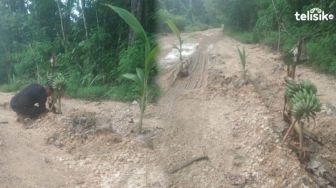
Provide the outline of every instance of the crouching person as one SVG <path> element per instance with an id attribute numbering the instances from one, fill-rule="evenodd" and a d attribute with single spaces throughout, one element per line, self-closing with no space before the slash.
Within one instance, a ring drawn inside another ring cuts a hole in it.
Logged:
<path id="1" fill-rule="evenodd" d="M 51 95 L 52 92 L 51 87 L 47 86 L 49 85 L 43 86 L 36 84 L 31 84 L 23 89 L 18 93 L 11 99 L 10 104 L 11 108 L 16 112 L 18 116 L 18 120 L 20 120 L 20 117 L 26 118 L 27 117 L 33 119 L 38 118 L 39 115 L 45 112 L 47 112 L 46 105 L 47 97 Z"/>

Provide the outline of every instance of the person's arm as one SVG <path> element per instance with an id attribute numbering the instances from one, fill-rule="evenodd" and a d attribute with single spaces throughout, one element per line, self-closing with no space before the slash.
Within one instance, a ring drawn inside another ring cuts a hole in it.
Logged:
<path id="1" fill-rule="evenodd" d="M 46 107 L 46 104 L 47 98 L 43 98 L 38 104 L 39 104 L 40 111 L 41 113 L 46 112 L 48 111 Z"/>

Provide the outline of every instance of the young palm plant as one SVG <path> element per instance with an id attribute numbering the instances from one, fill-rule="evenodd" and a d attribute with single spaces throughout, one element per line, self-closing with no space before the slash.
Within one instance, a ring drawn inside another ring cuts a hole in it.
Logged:
<path id="1" fill-rule="evenodd" d="M 148 89 L 149 75 L 150 71 L 153 67 L 154 60 L 159 50 L 157 46 L 152 47 L 149 39 L 144 29 L 140 23 L 135 16 L 128 11 L 119 7 L 107 4 L 104 5 L 109 7 L 121 17 L 129 26 L 134 32 L 137 37 L 144 42 L 145 46 L 144 53 L 145 53 L 144 64 L 144 68 L 136 68 L 136 74 L 129 73 L 122 75 L 126 78 L 135 82 L 139 87 L 139 101 L 140 115 L 140 119 L 138 129 L 139 134 L 142 130 L 142 127 L 144 114 L 147 104 L 148 93 Z"/>
<path id="2" fill-rule="evenodd" d="M 173 48 L 177 49 L 179 53 L 180 67 L 178 74 L 178 76 L 185 77 L 189 75 L 188 68 L 188 67 L 187 63 L 183 61 L 183 56 L 182 54 L 183 50 L 182 45 L 183 47 L 183 42 L 181 37 L 181 33 L 179 29 L 177 27 L 173 21 L 169 20 L 165 22 L 166 23 L 170 29 L 175 35 L 179 42 L 179 46 L 175 45 L 174 46 Z"/>
<path id="3" fill-rule="evenodd" d="M 181 32 L 180 31 L 172 20 L 168 20 L 167 22 L 166 20 L 166 23 L 170 29 L 175 35 L 177 38 L 179 42 L 179 46 L 175 45 L 174 48 L 178 50 L 179 54 L 179 58 L 182 64 L 183 57 L 182 54 L 183 49 L 182 51 L 182 47 L 183 43 L 181 36 Z"/>
<path id="4" fill-rule="evenodd" d="M 291 124 L 283 139 L 284 142 L 293 128 L 295 129 L 299 136 L 300 146 L 300 156 L 302 156 L 303 142 L 303 128 L 304 120 L 308 120 L 308 123 L 311 117 L 315 122 L 316 113 L 320 111 L 321 106 L 320 102 L 316 96 L 317 90 L 315 85 L 309 81 L 304 81 L 297 83 L 292 80 L 286 80 L 286 87 L 285 98 L 288 102 L 288 107 L 289 113 L 292 117 Z"/>
<path id="5" fill-rule="evenodd" d="M 246 80 L 246 57 L 247 57 L 245 52 L 245 48 L 242 49 L 244 50 L 240 50 L 237 46 L 237 50 L 239 54 L 240 60 L 240 62 L 242 66 L 242 78 L 245 82 Z"/>

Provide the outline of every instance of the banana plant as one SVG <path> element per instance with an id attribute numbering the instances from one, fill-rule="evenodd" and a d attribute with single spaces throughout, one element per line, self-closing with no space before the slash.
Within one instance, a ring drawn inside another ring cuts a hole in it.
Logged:
<path id="1" fill-rule="evenodd" d="M 304 81 L 297 83 L 293 80 L 286 80 L 286 85 L 285 98 L 288 103 L 288 107 L 289 113 L 292 117 L 291 124 L 284 137 L 282 142 L 284 142 L 289 134 L 294 127 L 299 136 L 300 146 L 300 156 L 302 156 L 303 142 L 303 125 L 304 125 L 303 121 L 313 119 L 315 123 L 316 113 L 321 110 L 321 105 L 319 100 L 316 95 L 317 89 L 315 85 L 309 81 Z"/>
<path id="2" fill-rule="evenodd" d="M 49 108 L 55 113 L 62 113 L 61 103 L 61 99 L 64 93 L 65 88 L 66 86 L 65 82 L 66 82 L 65 76 L 61 73 L 57 73 L 55 74 L 49 74 L 47 79 L 49 80 L 47 82 L 50 87 L 51 87 L 53 91 L 48 103 L 49 103 Z M 55 107 L 55 103 L 57 103 L 57 108 Z"/>
<path id="3" fill-rule="evenodd" d="M 124 78 L 134 81 L 139 87 L 139 97 L 140 119 L 138 128 L 138 132 L 141 133 L 142 129 L 144 113 L 146 109 L 147 103 L 148 93 L 148 89 L 149 75 L 150 71 L 153 67 L 154 62 L 157 52 L 158 54 L 159 48 L 156 46 L 152 46 L 148 37 L 144 29 L 140 23 L 134 15 L 128 11 L 122 8 L 112 5 L 106 4 L 104 5 L 110 8 L 122 18 L 129 26 L 133 30 L 135 34 L 145 45 L 144 54 L 145 52 L 144 64 L 144 68 L 136 68 L 136 74 L 128 73 L 123 75 Z"/>
<path id="4" fill-rule="evenodd" d="M 178 50 L 179 54 L 179 58 L 182 64 L 183 57 L 182 56 L 182 50 L 183 52 L 182 48 L 183 42 L 181 37 L 181 33 L 180 31 L 172 20 L 167 20 L 166 23 L 170 29 L 175 35 L 177 38 L 179 42 L 179 46 L 178 48 L 175 44 L 174 48 Z"/>
<path id="5" fill-rule="evenodd" d="M 247 57 L 245 52 L 245 48 L 242 49 L 244 50 L 240 50 L 237 46 L 237 50 L 239 54 L 240 60 L 240 62 L 242 66 L 242 77 L 245 82 L 246 79 L 246 57 Z"/>

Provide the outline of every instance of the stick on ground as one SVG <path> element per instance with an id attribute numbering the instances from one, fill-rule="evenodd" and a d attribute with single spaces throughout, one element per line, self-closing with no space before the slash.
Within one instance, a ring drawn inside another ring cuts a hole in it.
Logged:
<path id="1" fill-rule="evenodd" d="M 209 160 L 209 157 L 207 156 L 198 156 L 200 157 L 195 157 L 181 164 L 176 166 L 170 170 L 167 172 L 171 174 L 175 173 L 180 170 L 194 163 L 195 162 L 203 160 Z"/>

